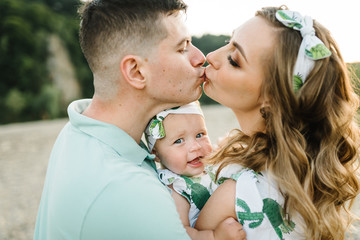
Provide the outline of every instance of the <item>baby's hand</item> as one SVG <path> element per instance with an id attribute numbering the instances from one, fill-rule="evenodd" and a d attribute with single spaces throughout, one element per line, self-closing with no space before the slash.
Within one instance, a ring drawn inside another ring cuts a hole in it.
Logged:
<path id="1" fill-rule="evenodd" d="M 242 227 L 242 225 L 233 218 L 229 217 L 223 221 L 218 225 L 214 231 L 214 236 L 215 240 L 246 240 L 246 234 Z"/>

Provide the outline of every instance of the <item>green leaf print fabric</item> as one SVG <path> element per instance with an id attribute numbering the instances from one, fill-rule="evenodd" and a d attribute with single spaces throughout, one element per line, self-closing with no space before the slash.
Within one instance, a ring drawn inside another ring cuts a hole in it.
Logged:
<path id="1" fill-rule="evenodd" d="M 203 207 L 210 196 L 215 190 L 217 187 L 211 176 L 215 175 L 213 173 L 209 174 L 205 174 L 200 177 L 191 177 L 181 176 L 170 171 L 166 169 L 158 169 L 158 175 L 161 182 L 166 185 L 172 185 L 173 189 L 178 193 L 187 199 L 190 204 L 189 218 L 190 226 L 194 226 L 200 212 Z M 204 170 L 209 171 L 209 167 Z"/>
<path id="2" fill-rule="evenodd" d="M 293 78 L 294 83 L 293 86 L 295 93 L 299 90 L 305 82 L 308 76 L 314 67 L 314 61 L 323 59 L 329 57 L 332 53 L 316 35 L 315 30 L 313 26 L 313 19 L 309 16 L 302 16 L 299 12 L 287 10 L 278 10 L 276 14 L 277 20 L 286 26 L 300 32 L 303 39 L 300 46 L 296 62 L 294 69 Z"/>
<path id="3" fill-rule="evenodd" d="M 257 173 L 250 169 L 244 169 L 231 177 L 236 181 L 236 201 L 235 209 L 238 220 L 243 226 L 243 227 L 246 232 L 248 240 L 277 239 L 305 239 L 299 231 L 298 222 L 292 219 L 288 221 L 283 208 L 284 200 L 277 188 L 275 183 L 270 180 L 266 173 Z"/>

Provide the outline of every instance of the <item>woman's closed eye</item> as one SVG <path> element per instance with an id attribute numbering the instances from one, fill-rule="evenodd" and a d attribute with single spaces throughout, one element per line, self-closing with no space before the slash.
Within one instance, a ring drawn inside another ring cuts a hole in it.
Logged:
<path id="1" fill-rule="evenodd" d="M 230 64 L 235 67 L 240 67 L 232 58 L 230 54 L 228 57 L 227 57 Z"/>

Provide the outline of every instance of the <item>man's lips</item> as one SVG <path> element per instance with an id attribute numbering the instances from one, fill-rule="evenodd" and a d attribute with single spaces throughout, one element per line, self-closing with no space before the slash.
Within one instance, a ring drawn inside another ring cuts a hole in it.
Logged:
<path id="1" fill-rule="evenodd" d="M 204 69 L 202 73 L 199 78 L 200 80 L 201 78 L 201 82 L 202 84 L 205 80 L 206 78 L 205 71 Z"/>

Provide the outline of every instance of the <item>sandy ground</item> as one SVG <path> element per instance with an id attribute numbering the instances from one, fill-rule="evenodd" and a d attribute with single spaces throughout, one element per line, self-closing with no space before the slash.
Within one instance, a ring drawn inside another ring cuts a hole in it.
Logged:
<path id="1" fill-rule="evenodd" d="M 58 120 L 33 122 L 17 124 L 0 125 L 0 240 L 28 240 L 32 239 L 34 226 L 47 166 L 47 162 L 53 145 L 57 135 L 67 121 L 67 119 L 62 119 Z M 226 132 L 238 127 L 237 121 L 229 109 L 219 106 L 204 106 L 203 108 L 208 127 L 209 135 L 214 144 L 220 136 L 224 136 Z"/>

